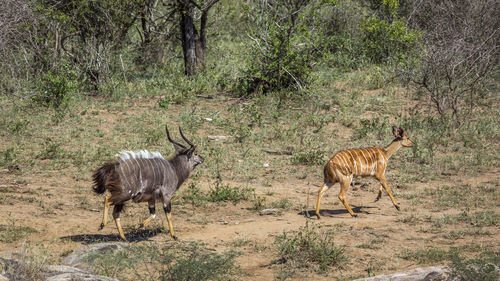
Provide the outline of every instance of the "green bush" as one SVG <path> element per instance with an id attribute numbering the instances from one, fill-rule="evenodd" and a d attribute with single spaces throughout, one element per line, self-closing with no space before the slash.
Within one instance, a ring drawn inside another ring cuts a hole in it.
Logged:
<path id="1" fill-rule="evenodd" d="M 296 231 L 289 233 L 284 233 L 275 238 L 275 242 L 278 252 L 279 262 L 293 268 L 314 268 L 318 272 L 327 272 L 332 265 L 340 268 L 346 259 L 343 248 L 335 245 L 332 236 L 327 233 L 320 233 L 315 227 L 311 227 L 307 224 Z"/>
<path id="2" fill-rule="evenodd" d="M 0 224 L 0 242 L 9 243 L 11 243 L 27 237 L 30 233 L 35 233 L 38 231 L 37 230 L 31 227 L 27 226 L 15 226 L 13 221 L 11 224 L 6 225 Z"/>
<path id="3" fill-rule="evenodd" d="M 297 164 L 309 165 L 311 164 L 315 165 L 324 164 L 324 161 L 325 151 L 317 149 L 313 150 L 300 152 L 294 153 L 293 152 L 292 159 L 292 163 Z"/>
<path id="4" fill-rule="evenodd" d="M 185 201 L 189 202 L 194 206 L 201 206 L 207 201 L 207 197 L 206 193 L 201 190 L 194 182 L 191 182 L 186 189 L 183 189 L 181 194 L 180 196 L 183 201 Z"/>
<path id="5" fill-rule="evenodd" d="M 449 252 L 444 249 L 434 247 L 430 247 L 425 249 L 420 249 L 413 251 L 407 251 L 403 253 L 402 258 L 409 260 L 413 260 L 419 263 L 433 263 L 448 260 L 451 256 L 450 252 Z"/>
<path id="6" fill-rule="evenodd" d="M 472 259 L 466 260 L 462 258 L 457 254 L 452 256 L 451 276 L 455 277 L 457 281 L 479 280 L 488 281 L 495 281 L 499 280 L 500 256 L 498 252 L 490 251 L 481 254 L 479 258 Z"/>
<path id="7" fill-rule="evenodd" d="M 207 197 L 208 201 L 215 202 L 227 201 L 231 202 L 235 204 L 242 200 L 248 200 L 253 190 L 252 188 L 248 188 L 232 187 L 228 185 L 216 184 L 215 188 L 208 190 Z"/>
<path id="8" fill-rule="evenodd" d="M 106 253 L 89 255 L 87 260 L 95 273 L 113 277 L 117 277 L 121 280 L 149 280 L 156 281 L 179 280 L 234 280 L 235 275 L 240 272 L 234 260 L 237 255 L 234 251 L 218 254 L 213 252 L 206 248 L 201 244 L 193 242 L 186 243 L 172 242 L 161 248 L 155 244 L 132 245 L 128 248 L 120 250 L 114 253 Z"/>
<path id="9" fill-rule="evenodd" d="M 419 42 L 421 37 L 420 33 L 414 30 L 408 29 L 403 21 L 399 20 L 394 21 L 391 23 L 374 17 L 370 17 L 361 21 L 360 28 L 363 35 L 362 40 L 362 47 L 367 57 L 376 63 L 382 63 L 392 59 L 393 60 L 398 63 L 402 63 L 408 59 L 408 54 L 413 51 Z"/>
<path id="10" fill-rule="evenodd" d="M 235 91 L 240 96 L 247 96 L 257 92 L 265 93 L 285 89 L 289 89 L 295 92 L 301 92 L 308 83 L 308 78 L 311 71 L 311 64 L 314 57 L 314 48 L 308 43 L 310 35 L 301 15 L 301 11 L 310 1 L 294 1 L 291 6 L 286 0 L 279 0 L 271 5 L 259 2 L 250 5 L 247 14 L 253 24 L 249 27 L 248 33 L 251 38 L 251 47 L 249 52 L 247 69 L 243 76 L 239 78 Z"/>
<path id="11" fill-rule="evenodd" d="M 32 97 L 33 101 L 38 104 L 64 111 L 68 107 L 71 98 L 75 93 L 77 88 L 76 75 L 72 70 L 64 66 L 59 70 L 52 70 L 42 75 L 37 90 L 39 92 Z"/>

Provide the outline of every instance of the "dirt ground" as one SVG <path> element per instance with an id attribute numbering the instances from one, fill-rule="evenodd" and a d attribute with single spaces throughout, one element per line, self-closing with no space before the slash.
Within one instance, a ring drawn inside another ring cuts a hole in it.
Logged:
<path id="1" fill-rule="evenodd" d="M 412 190 L 400 190 L 393 188 L 402 210 L 398 213 L 385 193 L 380 201 L 374 202 L 379 186 L 374 180 L 362 180 L 363 185 L 354 185 L 348 193 L 348 199 L 358 217 L 352 218 L 338 201 L 337 196 L 339 187 L 335 184 L 322 199 L 322 219 L 306 218 L 300 206 L 307 206 L 307 211 L 313 213 L 317 191 L 322 179 L 308 178 L 302 180 L 292 179 L 281 182 L 271 182 L 274 196 L 287 197 L 295 206 L 279 215 L 268 215 L 260 216 L 257 212 L 249 210 L 250 202 L 235 204 L 210 204 L 206 206 L 193 208 L 190 204 L 173 205 L 174 226 L 177 236 L 182 240 L 194 240 L 206 243 L 208 247 L 221 251 L 233 248 L 244 253 L 237 260 L 244 272 L 241 280 L 272 280 L 279 269 L 273 262 L 276 258 L 273 242 L 275 237 L 285 231 L 296 230 L 307 223 L 334 229 L 334 243 L 344 247 L 349 261 L 342 270 L 333 270 L 327 276 L 310 272 L 300 272 L 295 275 L 296 279 L 334 280 L 367 275 L 367 268 L 373 268 L 372 274 L 392 273 L 422 266 L 413 261 L 402 259 L 401 254 L 405 251 L 425 248 L 429 245 L 437 245 L 445 248 L 471 244 L 499 244 L 498 226 L 488 227 L 493 235 L 466 237 L 451 240 L 443 238 L 440 231 L 432 231 L 432 222 L 421 219 L 412 220 L 407 218 L 441 217 L 446 214 L 456 214 L 457 210 L 449 209 L 444 212 L 437 211 L 429 198 L 422 198 L 425 202 L 415 206 L 401 194 L 416 194 L 422 190 L 444 184 L 482 184 L 492 180 L 498 180 L 498 173 L 490 173 L 473 178 L 462 178 L 458 176 L 447 176 L 429 183 L 416 182 L 410 185 Z M 2 223 L 29 226 L 38 230 L 21 240 L 11 243 L 0 243 L 0 253 L 18 250 L 28 242 L 48 252 L 54 262 L 83 245 L 105 241 L 119 241 L 115 225 L 111 221 L 102 231 L 97 231 L 101 220 L 103 196 L 92 194 L 89 174 L 88 180 L 76 181 L 71 177 L 53 172 L 44 174 L 42 178 L 38 175 L 19 175 L 5 169 L 0 172 L 0 186 L 3 195 L 0 207 Z M 128 204 L 122 218 L 126 235 L 132 243 L 140 243 L 145 240 L 159 242 L 171 239 L 165 231 L 159 231 L 165 219 L 159 207 L 157 219 L 143 230 L 134 230 L 139 222 L 148 216 L 147 203 L 139 204 Z M 264 187 L 250 184 L 258 194 L 264 192 Z M 249 241 L 239 248 L 231 241 Z M 74 200 L 78 196 L 85 196 L 87 201 L 83 207 L 81 200 Z M 374 240 L 380 244 L 360 248 Z M 43 195 L 44 201 L 38 200 Z"/>

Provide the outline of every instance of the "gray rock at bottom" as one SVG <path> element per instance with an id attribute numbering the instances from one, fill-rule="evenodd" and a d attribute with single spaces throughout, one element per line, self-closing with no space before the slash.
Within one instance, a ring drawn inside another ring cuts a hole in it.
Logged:
<path id="1" fill-rule="evenodd" d="M 354 280 L 357 281 L 451 281 L 451 279 L 446 268 L 442 267 L 432 266 L 433 267 L 418 268 L 402 272 L 391 274 L 381 275 L 365 278 Z"/>
<path id="2" fill-rule="evenodd" d="M 9 258 L 0 258 L 0 281 L 32 280 L 59 281 L 120 281 L 116 279 L 103 276 L 91 274 L 81 269 L 69 266 L 57 265 L 46 266 L 38 268 L 25 261 Z"/>
<path id="3" fill-rule="evenodd" d="M 112 243 L 101 243 L 95 244 L 77 249 L 73 253 L 66 257 L 63 261 L 64 264 L 72 266 L 80 266 L 85 267 L 86 263 L 85 259 L 92 254 L 108 254 L 124 248 L 128 248 L 129 244 L 124 242 L 114 242 Z"/>

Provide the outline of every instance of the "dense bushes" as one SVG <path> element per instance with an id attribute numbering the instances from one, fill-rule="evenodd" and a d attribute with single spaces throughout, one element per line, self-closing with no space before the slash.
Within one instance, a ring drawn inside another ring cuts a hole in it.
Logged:
<path id="1" fill-rule="evenodd" d="M 253 25 L 249 25 L 248 34 L 251 46 L 247 68 L 244 76 L 240 79 L 237 90 L 240 95 L 246 95 L 256 92 L 269 92 L 292 87 L 299 91 L 303 91 L 308 81 L 308 76 L 311 70 L 313 54 L 308 38 L 310 37 L 301 15 L 310 0 L 291 1 L 287 0 L 279 0 L 271 3 L 265 2 L 259 2 L 249 7 L 248 14 Z"/>
<path id="2" fill-rule="evenodd" d="M 374 17 L 370 17 L 361 21 L 360 28 L 363 34 L 362 45 L 361 45 L 366 57 L 370 58 L 370 60 L 376 63 L 382 63 L 392 59 L 393 60 L 399 63 L 404 63 L 407 59 L 409 53 L 413 52 L 419 42 L 420 34 L 417 32 L 408 29 L 403 21 L 397 20 L 391 23 Z"/>

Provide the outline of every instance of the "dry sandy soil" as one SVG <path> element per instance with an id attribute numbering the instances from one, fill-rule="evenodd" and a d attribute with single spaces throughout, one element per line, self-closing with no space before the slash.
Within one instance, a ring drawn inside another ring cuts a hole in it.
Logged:
<path id="1" fill-rule="evenodd" d="M 459 206 L 440 208 L 437 197 L 428 191 L 446 185 L 460 187 L 467 184 L 475 188 L 482 185 L 497 188 L 500 177 L 498 169 L 472 177 L 466 177 L 456 173 L 446 173 L 432 180 L 424 175 L 411 175 L 426 180 L 411 182 L 402 187 L 396 184 L 398 176 L 391 168 L 391 162 L 387 172 L 388 181 L 402 210 L 397 212 L 386 193 L 379 202 L 374 202 L 379 184 L 373 179 L 360 179 L 347 193 L 348 200 L 358 217 L 352 218 L 337 199 L 339 185 L 335 185 L 323 196 L 320 220 L 304 217 L 304 209 L 313 214 L 318 187 L 322 184 L 321 172 L 307 174 L 303 177 L 283 177 L 279 181 L 270 176 L 265 186 L 259 179 L 243 183 L 227 177 L 223 179 L 225 184 L 253 187 L 258 195 L 267 196 L 268 203 L 285 197 L 292 203 L 292 207 L 284 210 L 278 215 L 261 215 L 250 209 L 252 202 L 243 201 L 235 205 L 228 203 L 208 203 L 202 207 L 194 207 L 188 203 L 173 205 L 174 228 L 179 239 L 200 241 L 219 252 L 233 248 L 243 253 L 236 260 L 243 270 L 241 280 L 273 280 L 281 267 L 275 263 L 277 258 L 274 242 L 275 237 L 287 231 L 296 231 L 307 224 L 330 230 L 337 245 L 344 247 L 347 260 L 342 269 L 333 268 L 328 274 L 319 274 L 312 271 L 298 272 L 292 277 L 298 280 L 342 280 L 374 274 L 390 273 L 433 264 L 403 258 L 405 252 L 431 247 L 446 249 L 463 246 L 486 247 L 498 247 L 500 240 L 498 224 L 481 226 L 482 232 L 466 233 L 475 226 L 453 223 L 437 229 L 434 223 L 446 215 L 456 216 L 464 210 Z M 51 263 L 58 263 L 73 250 L 85 245 L 106 241 L 119 241 L 115 225 L 111 222 L 101 231 L 97 230 L 101 221 L 104 197 L 91 192 L 91 173 L 79 172 L 75 166 L 59 171 L 48 169 L 32 174 L 25 171 L 30 169 L 20 165 L 19 170 L 0 170 L 0 209 L 2 225 L 29 226 L 37 230 L 12 243 L 0 242 L 0 252 L 10 252 L 29 246 L 48 256 Z M 136 230 L 138 224 L 148 216 L 147 203 L 137 204 L 129 203 L 121 217 L 126 235 L 131 243 L 150 241 L 160 244 L 172 238 L 161 228 L 165 220 L 161 207 L 157 206 L 157 219 L 143 230 Z M 479 201 L 470 211 L 498 211 L 499 202 L 489 202 L 488 206 L 495 206 L 493 210 L 484 209 Z M 207 190 L 211 183 L 201 177 L 196 184 L 203 190 Z M 125 115 L 107 113 L 105 117 L 112 121 L 123 119 Z M 106 136 L 111 129 L 104 124 L 101 130 Z M 36 165 L 44 166 L 49 160 L 37 160 Z M 262 176 L 269 175 L 263 167 Z M 275 155 L 275 159 L 289 156 Z M 180 188 L 187 188 L 189 180 Z"/>
<path id="2" fill-rule="evenodd" d="M 331 280 L 366 275 L 366 269 L 372 265 L 376 274 L 400 271 L 421 266 L 412 261 L 401 259 L 400 255 L 405 251 L 425 248 L 430 245 L 446 247 L 467 245 L 472 242 L 479 244 L 493 243 L 497 245 L 500 240 L 497 227 L 489 228 L 493 235 L 465 237 L 451 241 L 432 231 L 431 223 L 418 220 L 409 223 L 404 219 L 416 214 L 420 218 L 428 216 L 439 217 L 444 214 L 428 208 L 409 208 L 410 202 L 396 195 L 402 207 L 402 211 L 398 213 L 386 195 L 378 202 L 373 202 L 379 185 L 373 181 L 365 181 L 369 185 L 362 188 L 357 184 L 349 191 L 348 198 L 358 217 L 353 219 L 337 201 L 338 186 L 333 186 L 322 200 L 322 219 L 306 218 L 298 207 L 283 211 L 281 215 L 260 215 L 248 209 L 250 203 L 228 204 L 221 206 L 214 204 L 193 209 L 189 204 L 173 206 L 174 226 L 180 240 L 193 240 L 205 242 L 208 247 L 220 250 L 230 249 L 232 241 L 249 241 L 237 249 L 245 253 L 237 259 L 244 272 L 242 280 L 272 280 L 278 269 L 273 263 L 276 258 L 273 246 L 274 237 L 286 231 L 295 230 L 307 223 L 335 229 L 335 244 L 344 246 L 348 261 L 343 270 L 335 270 L 328 275 L 320 275 L 310 272 L 298 273 L 294 278 L 301 279 Z M 97 231 L 102 215 L 102 197 L 92 194 L 90 180 L 75 182 L 72 178 L 54 173 L 43 178 L 26 175 L 18 176 L 3 169 L 0 179 L 0 186 L 9 192 L 0 205 L 3 223 L 13 222 L 17 225 L 30 226 L 38 230 L 22 240 L 11 243 L 0 243 L 0 252 L 16 251 L 27 241 L 45 250 L 56 260 L 83 245 L 104 241 L 119 241 L 114 223 L 108 224 L 103 230 Z M 122 218 L 127 237 L 133 244 L 146 240 L 159 242 L 171 239 L 166 233 L 157 231 L 161 226 L 162 216 L 142 231 L 133 231 L 139 222 L 148 216 L 147 208 L 145 204 L 129 204 Z M 321 179 L 312 185 L 308 180 L 294 180 L 272 183 L 274 194 L 289 198 L 297 207 L 306 204 L 312 214 L 316 193 Z M 480 184 L 498 178 L 498 174 L 489 174 L 476 178 L 461 179 L 457 176 L 440 181 L 424 184 L 416 182 L 410 186 L 415 191 L 441 184 L 460 183 Z M 75 194 L 83 194 L 88 197 L 88 205 L 83 207 L 75 202 Z M 48 211 L 39 205 L 37 197 L 49 195 L 43 204 L 56 207 Z M 375 239 L 380 243 L 371 247 L 359 247 Z M 264 187 L 254 186 L 258 192 L 263 192 Z M 447 214 L 456 214 L 457 210 L 447 210 Z"/>

